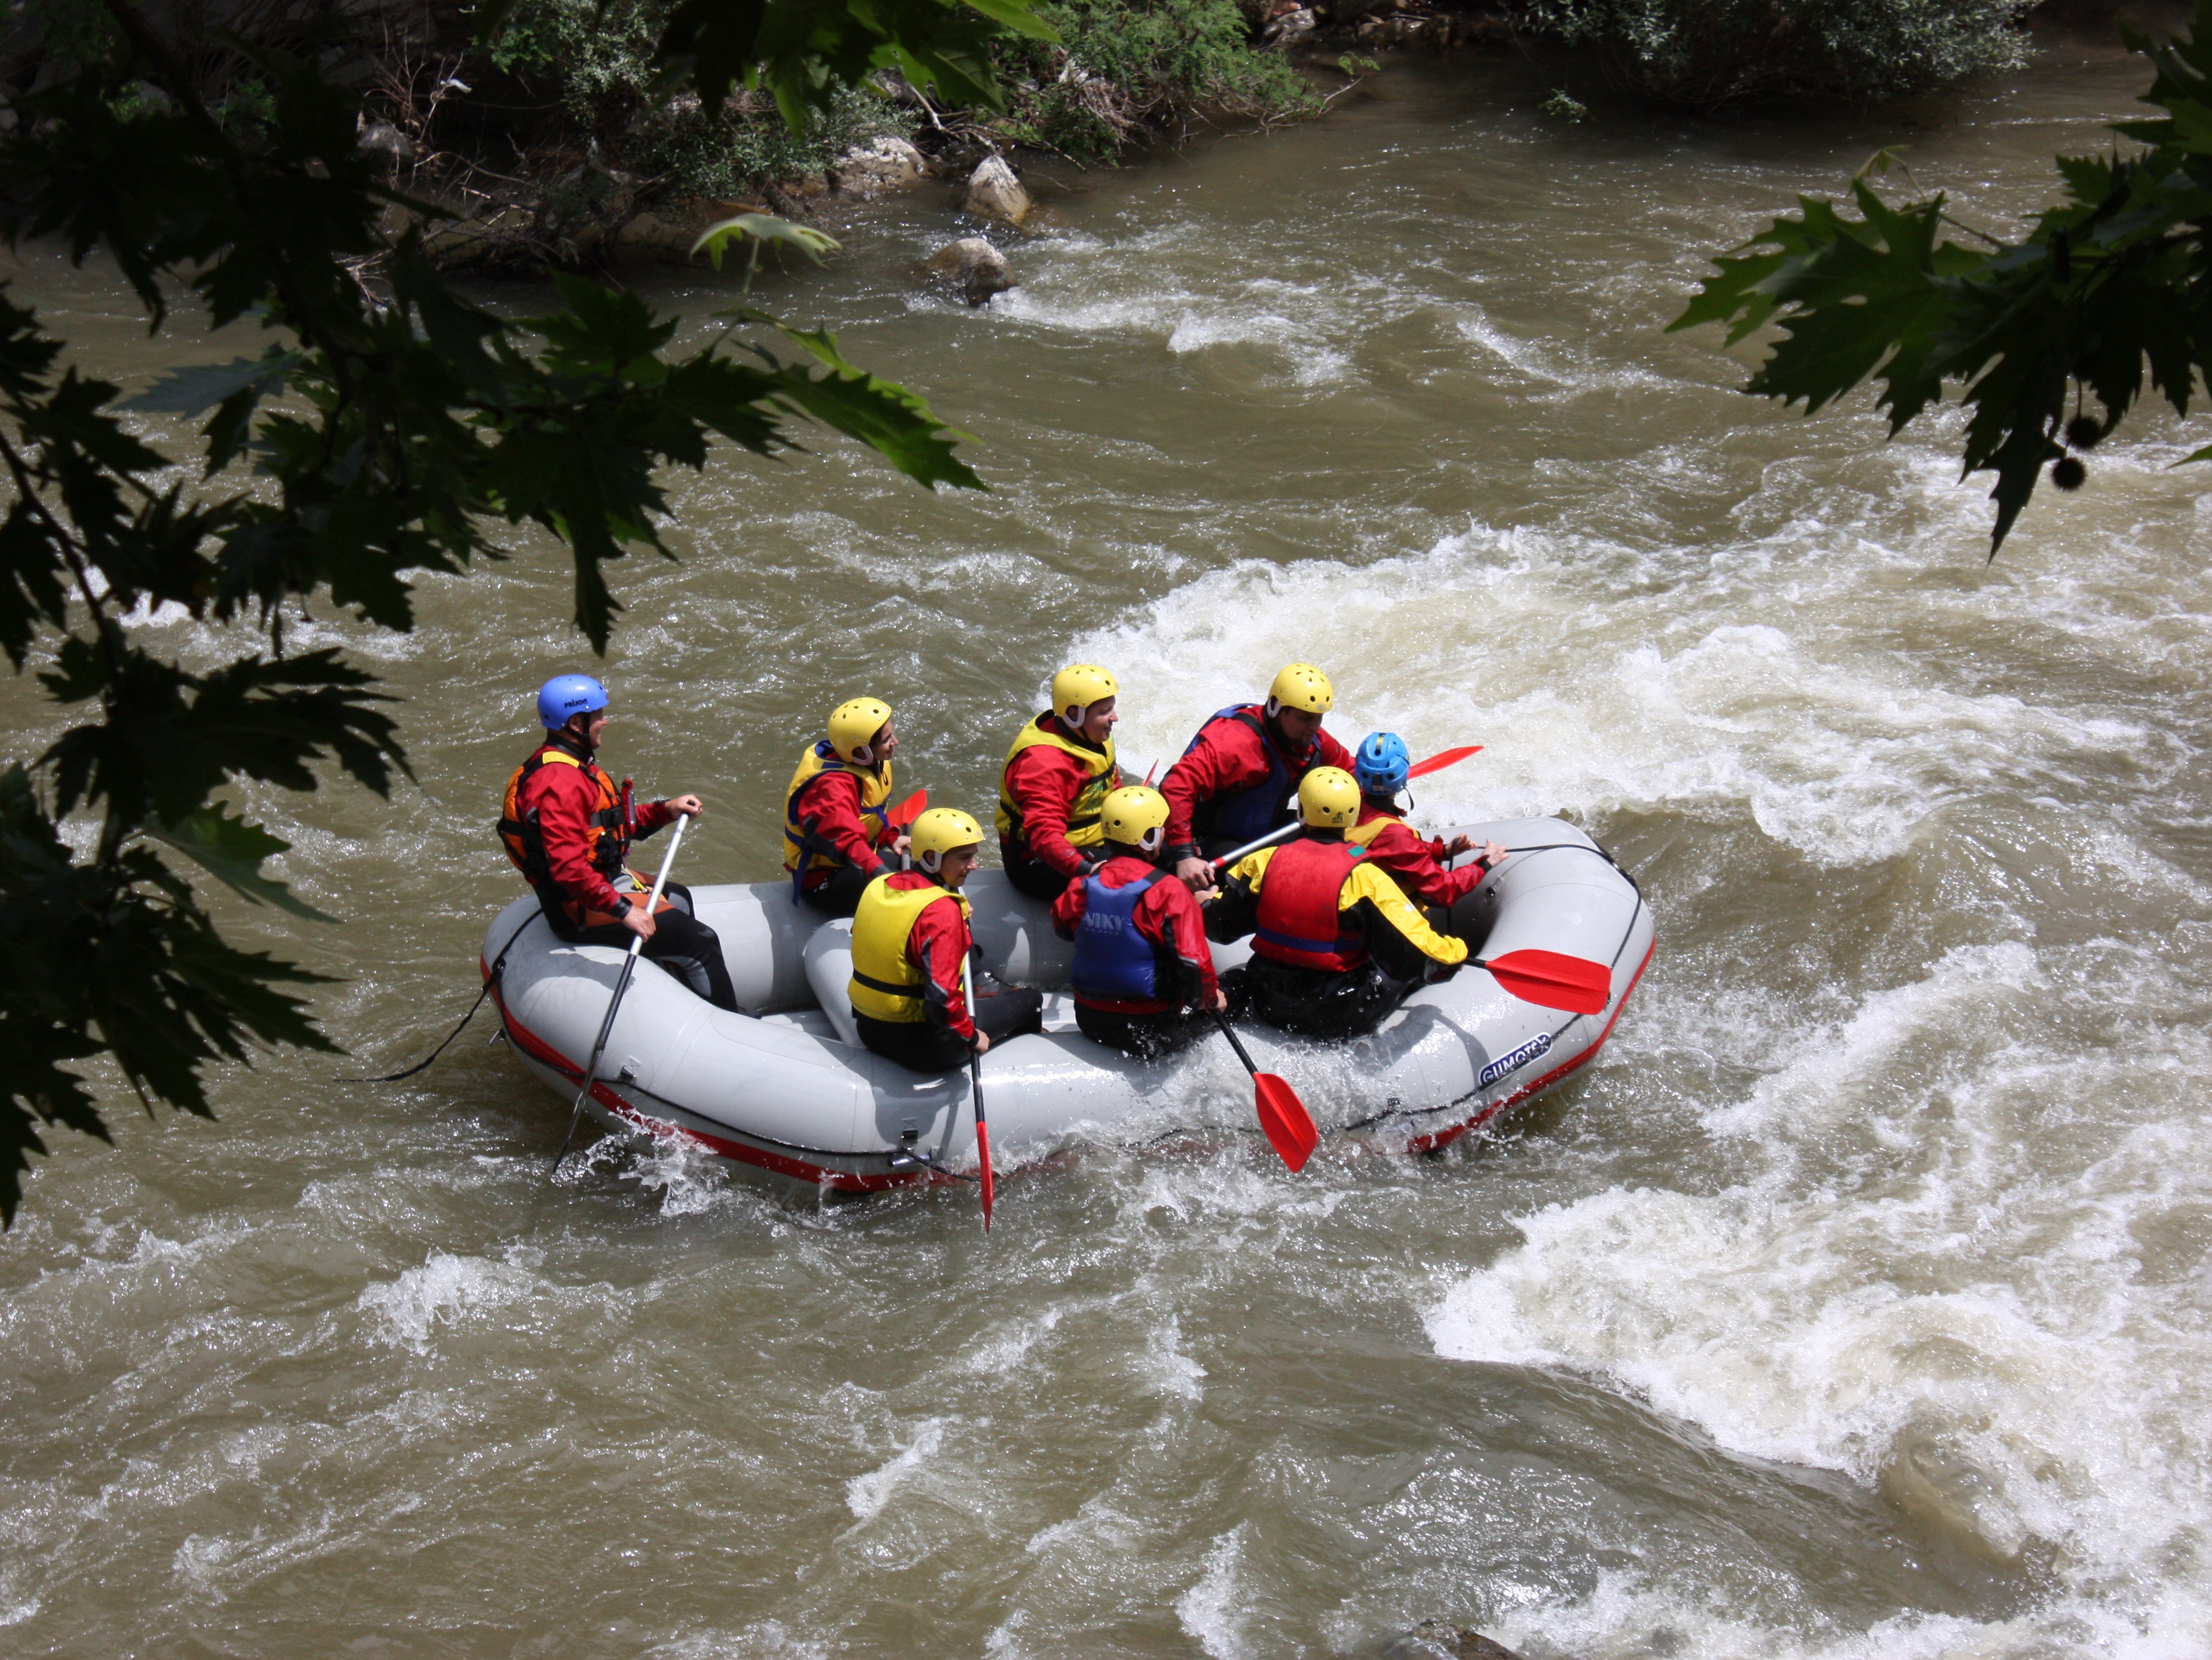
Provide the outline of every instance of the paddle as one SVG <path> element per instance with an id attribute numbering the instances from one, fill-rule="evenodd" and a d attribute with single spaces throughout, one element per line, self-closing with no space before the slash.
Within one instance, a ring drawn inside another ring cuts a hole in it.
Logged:
<path id="1" fill-rule="evenodd" d="M 631 980 L 645 940 L 643 935 L 632 935 L 621 973 L 583 1073 L 581 1086 L 572 1107 L 572 1115 L 554 1167 L 556 1173 L 578 1127 L 618 1009 Z M 648 918 L 657 907 L 691 815 L 680 815 L 646 903 Z"/>
<path id="2" fill-rule="evenodd" d="M 980 1071 L 980 1056 L 971 1046 L 969 1059 L 974 1111 L 981 1180 L 981 1194 L 984 1226 L 987 1235 L 990 1229 L 994 1192 L 994 1172 L 989 1152 Z M 963 955 L 963 994 L 971 1023 L 975 1020 L 976 1008 L 969 958 Z"/>
<path id="3" fill-rule="evenodd" d="M 893 830 L 904 830 L 928 806 L 927 790 L 924 788 L 917 791 L 890 811 L 886 822 Z"/>
<path id="4" fill-rule="evenodd" d="M 1493 959 L 1470 959 L 1472 965 L 1489 970 L 1504 989 L 1518 998 L 1543 1006 L 1583 1014 L 1600 1013 L 1609 1003 L 1612 991 L 1612 972 L 1602 964 L 1533 947 L 1510 952 Z"/>
<path id="5" fill-rule="evenodd" d="M 1407 772 L 1408 780 L 1445 769 L 1480 751 L 1482 745 L 1470 745 L 1445 751 L 1413 765 Z"/>
<path id="6" fill-rule="evenodd" d="M 1255 1108 L 1263 1132 L 1292 1174 L 1300 1171 L 1317 1144 L 1318 1132 L 1308 1110 L 1287 1081 L 1278 1075 L 1261 1073 L 1224 1016 L 1218 1009 L 1212 1011 L 1222 1031 L 1255 1083 Z"/>
<path id="7" fill-rule="evenodd" d="M 1211 861 L 1217 870 L 1224 869 L 1253 853 L 1285 840 L 1298 832 L 1302 826 L 1295 821 L 1279 828 Z M 1425 759 L 1409 769 L 1408 778 L 1422 775 L 1444 769 L 1480 752 L 1483 745 L 1472 745 L 1446 751 Z"/>

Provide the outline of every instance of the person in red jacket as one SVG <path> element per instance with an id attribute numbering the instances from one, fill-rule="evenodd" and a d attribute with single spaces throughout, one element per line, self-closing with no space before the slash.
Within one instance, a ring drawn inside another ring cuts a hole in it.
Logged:
<path id="1" fill-rule="evenodd" d="M 868 882 L 898 867 L 896 859 L 907 849 L 907 838 L 890 825 L 888 803 L 893 787 L 892 757 L 898 745 L 890 707 L 878 699 L 862 696 L 841 703 L 828 718 L 827 736 L 803 750 L 787 789 L 783 841 L 783 866 L 793 875 L 793 897 L 830 917 L 851 917 Z"/>
<path id="2" fill-rule="evenodd" d="M 538 708 L 546 737 L 511 776 L 503 796 L 498 833 L 508 854 L 531 884 L 553 932 L 566 941 L 627 946 L 633 934 L 644 939 L 641 952 L 718 1006 L 735 1012 L 738 1007 L 717 934 L 695 916 L 689 888 L 672 881 L 663 886 L 661 906 L 649 915 L 644 902 L 652 885 L 629 870 L 626 860 L 632 840 L 652 835 L 681 815 L 701 816 L 704 809 L 696 794 L 636 805 L 627 779 L 618 788 L 595 760 L 608 721 L 606 690 L 592 677 L 570 673 L 550 679 L 538 693 Z"/>
<path id="3" fill-rule="evenodd" d="M 1476 850 L 1473 838 L 1462 834 L 1449 841 L 1422 838 L 1407 824 L 1395 800 L 1409 781 L 1410 751 L 1395 733 L 1373 733 L 1360 743 L 1352 772 L 1362 795 L 1358 822 L 1346 833 L 1346 841 L 1366 848 L 1368 859 L 1391 874 L 1409 897 L 1449 913 L 1454 903 L 1471 892 L 1508 856 L 1508 849 L 1492 841 L 1483 844 L 1480 857 L 1453 870 L 1443 862 Z"/>
<path id="4" fill-rule="evenodd" d="M 1217 983 L 1199 898 L 1159 865 L 1169 807 L 1157 790 L 1139 785 L 1113 791 L 1102 805 L 1103 861 L 1068 884 L 1052 909 L 1055 932 L 1077 945 L 1071 979 L 1079 1028 L 1092 1040 L 1146 1060 L 1161 1058 L 1211 1029 L 1206 1011 L 1226 1011 L 1226 1000 Z"/>
<path id="5" fill-rule="evenodd" d="M 1213 885 L 1211 860 L 1296 820 L 1291 804 L 1304 777 L 1318 765 L 1352 769 L 1353 758 L 1322 726 L 1334 702 L 1328 678 L 1311 665 L 1293 663 L 1277 674 L 1266 703 L 1231 706 L 1209 718 L 1159 786 L 1170 806 L 1165 850 L 1177 876 L 1195 891 Z"/>
<path id="6" fill-rule="evenodd" d="M 1025 722 L 1007 752 L 1002 772 L 996 824 L 1007 877 L 1018 890 L 1036 898 L 1056 899 L 1071 878 L 1085 873 L 1100 861 L 1100 812 L 1103 800 L 1121 782 L 1111 731 L 1117 721 L 1118 682 L 1109 672 L 1095 665 L 1073 665 L 1061 670 L 1051 683 L 1052 708 Z"/>
<path id="7" fill-rule="evenodd" d="M 934 808 L 922 813 L 914 824 L 910 844 L 919 869 L 879 876 L 866 887 L 853 921 L 849 1000 L 857 1030 L 866 1048 L 918 1072 L 949 1071 L 988 1051 L 993 1041 L 1040 1030 L 1042 999 L 1036 990 L 1005 986 L 986 972 L 975 971 L 975 1001 L 970 1007 L 964 982 L 972 948 L 969 903 L 960 891 L 980 856 L 982 829 L 971 816 L 957 809 Z"/>

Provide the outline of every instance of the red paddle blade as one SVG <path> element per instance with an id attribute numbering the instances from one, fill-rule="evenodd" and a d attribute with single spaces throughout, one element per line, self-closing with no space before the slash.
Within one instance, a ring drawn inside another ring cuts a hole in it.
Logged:
<path id="1" fill-rule="evenodd" d="M 887 818 L 888 824 L 893 830 L 904 830 L 928 806 L 927 788 L 917 791 L 905 800 L 891 809 Z"/>
<path id="2" fill-rule="evenodd" d="M 1512 995 L 1543 1006 L 1585 1014 L 1601 1013 L 1610 1000 L 1612 988 L 1611 970 L 1597 963 L 1537 948 L 1514 952 L 1482 964 Z"/>
<path id="3" fill-rule="evenodd" d="M 987 1233 L 990 1231 L 992 1210 L 994 1198 L 994 1180 L 988 1146 L 986 1124 L 979 1120 L 976 1125 L 977 1142 L 980 1166 L 981 1205 L 984 1227 Z"/>
<path id="4" fill-rule="evenodd" d="M 1310 1116 L 1288 1082 L 1276 1074 L 1255 1073 L 1256 1109 L 1264 1134 L 1291 1172 L 1300 1171 L 1318 1143 L 1318 1132 Z"/>
<path id="5" fill-rule="evenodd" d="M 1419 777 L 1449 767 L 1480 751 L 1482 745 L 1471 745 L 1447 750 L 1413 765 L 1408 771 L 1408 779 Z"/>

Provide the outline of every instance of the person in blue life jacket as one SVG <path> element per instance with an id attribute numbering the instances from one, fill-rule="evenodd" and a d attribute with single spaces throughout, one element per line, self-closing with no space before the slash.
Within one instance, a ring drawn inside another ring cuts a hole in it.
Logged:
<path id="1" fill-rule="evenodd" d="M 1302 832 L 1290 842 L 1252 854 L 1229 870 L 1206 915 L 1208 937 L 1222 944 L 1252 934 L 1254 958 L 1241 976 L 1231 976 L 1231 1000 L 1271 1025 L 1316 1037 L 1341 1038 L 1371 1031 L 1416 988 L 1451 977 L 1468 956 L 1465 941 L 1434 931 L 1390 875 L 1346 833 L 1358 822 L 1361 790 L 1349 772 L 1325 766 L 1309 772 L 1297 790 Z"/>
<path id="2" fill-rule="evenodd" d="M 1102 862 L 1069 881 L 1052 909 L 1055 932 L 1076 944 L 1071 984 L 1079 1030 L 1095 1041 L 1146 1060 L 1163 1057 L 1212 1028 L 1208 1012 L 1226 1010 L 1226 1000 L 1217 984 L 1200 899 L 1161 864 L 1169 808 L 1165 797 L 1150 787 L 1133 786 L 1109 792 L 1100 809 Z"/>
<path id="3" fill-rule="evenodd" d="M 1319 667 L 1300 663 L 1285 666 L 1276 676 L 1265 702 L 1231 706 L 1209 717 L 1161 781 L 1160 789 L 1170 803 L 1166 855 L 1179 878 L 1195 891 L 1213 885 L 1210 861 L 1296 819 L 1291 803 L 1301 780 L 1318 765 L 1352 769 L 1354 758 L 1322 725 L 1334 704 L 1333 685 Z"/>

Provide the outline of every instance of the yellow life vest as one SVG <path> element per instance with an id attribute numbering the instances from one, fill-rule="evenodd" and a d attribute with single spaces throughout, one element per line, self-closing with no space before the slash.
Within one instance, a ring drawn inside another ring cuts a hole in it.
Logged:
<path id="1" fill-rule="evenodd" d="M 805 870 L 842 867 L 849 861 L 827 841 L 811 836 L 800 824 L 797 815 L 797 798 L 802 787 L 824 771 L 842 770 L 860 781 L 860 806 L 863 818 L 874 818 L 880 831 L 893 786 L 893 769 L 888 758 L 874 768 L 863 767 L 839 759 L 826 739 L 811 745 L 803 752 L 787 789 L 783 850 L 783 867 L 798 877 Z"/>
<path id="2" fill-rule="evenodd" d="M 1396 815 L 1386 813 L 1346 830 L 1344 834 L 1346 841 L 1362 847 L 1369 846 L 1376 836 L 1392 824 L 1402 824 L 1405 821 Z"/>
<path id="3" fill-rule="evenodd" d="M 1101 819 L 1104 798 L 1121 784 L 1114 742 L 1110 732 L 1102 749 L 1071 739 L 1061 733 L 1045 729 L 1042 723 L 1051 716 L 1048 712 L 1025 723 L 1009 748 L 1002 769 L 995 827 L 1001 836 L 1026 840 L 1020 809 L 1008 788 L 1007 777 L 1015 761 L 1029 746 L 1042 744 L 1056 747 L 1079 760 L 1089 775 L 1071 806 L 1067 826 L 1067 841 L 1075 847 L 1098 846 L 1104 840 Z"/>
<path id="4" fill-rule="evenodd" d="M 876 879 L 863 891 L 852 926 L 853 971 L 848 991 L 854 1013 L 888 1022 L 913 1024 L 924 1021 L 923 970 L 914 961 L 908 947 L 911 932 L 924 908 L 947 897 L 957 903 L 964 922 L 973 915 L 967 898 L 936 885 L 911 890 L 890 890 L 887 876 Z"/>

